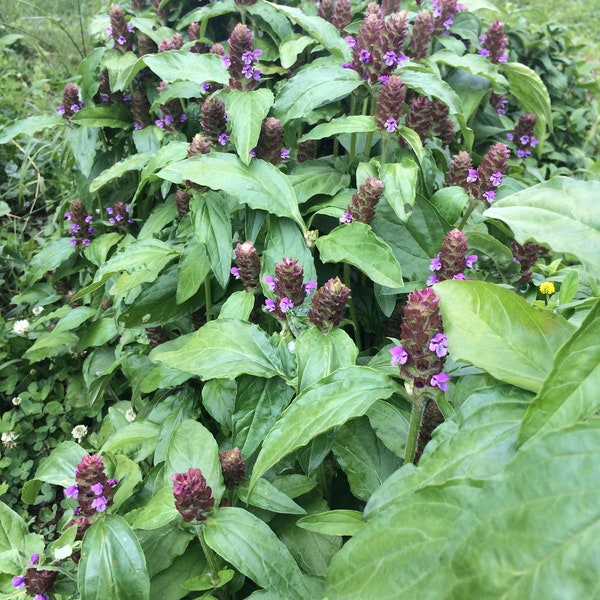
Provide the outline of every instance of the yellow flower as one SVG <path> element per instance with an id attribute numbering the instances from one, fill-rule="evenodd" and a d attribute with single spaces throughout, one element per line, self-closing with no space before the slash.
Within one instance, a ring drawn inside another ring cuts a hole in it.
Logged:
<path id="1" fill-rule="evenodd" d="M 554 293 L 555 293 L 555 287 L 553 283 L 549 281 L 547 281 L 542 283 L 539 287 L 540 292 L 543 294 L 550 295 Z"/>

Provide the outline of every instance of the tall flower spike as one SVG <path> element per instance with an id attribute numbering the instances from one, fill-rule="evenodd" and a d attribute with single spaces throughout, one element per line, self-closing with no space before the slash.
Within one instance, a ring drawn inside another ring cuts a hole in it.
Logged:
<path id="1" fill-rule="evenodd" d="M 81 514 L 89 517 L 94 515 L 99 512 L 104 512 L 112 503 L 113 487 L 115 484 L 115 480 L 109 480 L 104 471 L 103 457 L 99 455 L 85 455 L 78 464 L 75 474 L 75 486 L 66 489 L 65 492 L 68 496 L 76 497 L 79 505 Z"/>
<path id="2" fill-rule="evenodd" d="M 508 39 L 504 32 L 504 27 L 503 23 L 499 21 L 494 21 L 489 27 L 485 34 L 481 35 L 482 47 L 478 53 L 488 58 L 492 63 L 497 64 L 507 62 L 508 56 L 505 50 L 507 45 Z"/>
<path id="3" fill-rule="evenodd" d="M 212 144 L 218 144 L 223 139 L 222 137 L 226 130 L 227 122 L 227 116 L 225 110 L 225 105 L 219 99 L 212 97 L 208 97 L 204 102 L 201 109 L 201 123 L 205 134 Z"/>
<path id="4" fill-rule="evenodd" d="M 321 0 L 318 5 L 317 15 L 323 19 L 331 23 L 333 20 L 333 15 L 335 10 L 336 4 L 336 0 Z"/>
<path id="5" fill-rule="evenodd" d="M 260 135 L 255 150 L 256 157 L 263 159 L 275 165 L 280 162 L 283 148 L 284 138 L 283 126 L 279 120 L 273 117 L 269 117 L 262 122 L 261 126 Z"/>
<path id="6" fill-rule="evenodd" d="M 370 3 L 367 8 L 366 15 L 360 27 L 357 35 L 356 44 L 353 50 L 353 55 L 352 68 L 357 71 L 362 78 L 372 84 L 378 81 L 379 73 L 379 68 L 384 64 L 380 47 L 381 33 L 384 26 L 384 15 L 380 8 L 374 3 Z"/>
<path id="7" fill-rule="evenodd" d="M 128 26 L 123 9 L 117 5 L 113 5 L 110 10 L 110 34 L 114 41 L 114 48 L 123 54 L 134 47 L 133 38 L 133 28 Z"/>
<path id="8" fill-rule="evenodd" d="M 190 468 L 186 473 L 176 473 L 172 475 L 173 487 L 173 492 L 176 508 L 186 522 L 200 522 L 206 520 L 208 513 L 212 510 L 215 501 L 212 495 L 212 489 L 207 484 L 206 480 L 199 469 L 194 468 Z"/>
<path id="9" fill-rule="evenodd" d="M 434 27 L 432 14 L 427 10 L 423 10 L 416 17 L 411 31 L 410 40 L 408 48 L 408 54 L 415 60 L 422 60 L 428 57 L 431 42 L 433 35 L 433 29 Z"/>
<path id="10" fill-rule="evenodd" d="M 469 189 L 469 184 L 468 180 L 469 176 L 469 172 L 473 170 L 472 160 L 467 151 L 460 151 L 458 154 L 454 155 L 450 162 L 448 169 L 448 173 L 445 182 L 445 186 L 459 186 L 467 190 Z"/>
<path id="11" fill-rule="evenodd" d="M 398 12 L 394 12 L 387 17 L 385 21 L 381 36 L 381 44 L 384 51 L 393 51 L 397 58 L 403 57 L 403 49 L 408 33 L 409 24 L 408 21 L 408 15 L 406 9 Z M 397 64 L 395 63 L 390 65 L 390 73 L 396 68 Z"/>
<path id="12" fill-rule="evenodd" d="M 299 260 L 288 258 L 283 258 L 282 263 L 275 263 L 275 292 L 280 303 L 284 298 L 288 298 L 292 303 L 294 307 L 298 307 L 303 303 L 306 296 L 305 286 L 303 280 L 304 275 L 303 266 L 297 264 Z"/>
<path id="13" fill-rule="evenodd" d="M 142 129 L 152 124 L 152 118 L 150 114 L 150 106 L 146 96 L 147 95 L 136 89 L 132 92 L 131 106 L 134 122 L 134 129 Z"/>
<path id="14" fill-rule="evenodd" d="M 350 297 L 350 289 L 342 283 L 340 279 L 337 277 L 331 279 L 324 285 L 316 291 L 313 299 L 312 304 L 307 316 L 310 322 L 317 326 L 323 333 L 327 333 L 332 329 L 338 326 L 344 315 L 347 303 Z"/>
<path id="15" fill-rule="evenodd" d="M 90 242 L 90 238 L 94 235 L 94 230 L 90 225 L 93 218 L 91 215 L 87 215 L 85 207 L 83 203 L 80 199 L 75 199 L 71 205 L 71 212 L 65 213 L 65 217 L 71 224 L 71 228 L 69 232 L 71 239 L 71 244 L 75 246 L 89 246 Z"/>
<path id="16" fill-rule="evenodd" d="M 517 156 L 520 158 L 525 158 L 531 155 L 531 150 L 538 144 L 538 140 L 535 137 L 536 114 L 528 113 L 520 116 L 519 120 L 514 130 L 514 133 L 507 134 L 507 138 L 513 142 L 517 149 Z"/>
<path id="17" fill-rule="evenodd" d="M 406 360 L 399 362 L 400 375 L 414 386 L 417 390 L 437 387 L 443 391 L 447 391 L 449 378 L 443 371 L 445 359 L 445 352 L 438 350 L 445 345 L 445 337 L 443 333 L 443 324 L 438 305 L 440 301 L 431 288 L 426 288 L 422 290 L 415 290 L 409 294 L 407 303 L 403 309 L 403 318 L 401 326 L 401 346 L 406 353 Z"/>
<path id="18" fill-rule="evenodd" d="M 476 180 L 471 191 L 474 197 L 483 199 L 490 203 L 494 201 L 496 193 L 496 189 L 501 181 L 503 175 L 507 168 L 507 162 L 511 152 L 505 144 L 498 142 L 492 146 L 484 156 L 477 170 Z"/>
<path id="19" fill-rule="evenodd" d="M 383 192 L 384 186 L 383 182 L 371 176 L 360 186 L 357 192 L 353 195 L 349 205 L 347 211 L 351 218 L 350 220 L 359 221 L 365 223 L 369 223 L 375 214 L 375 208 Z"/>
<path id="20" fill-rule="evenodd" d="M 257 288 L 259 284 L 260 270 L 260 258 L 256 249 L 251 241 L 246 241 L 243 243 L 238 243 L 234 253 L 236 266 L 231 269 L 232 274 L 238 279 L 240 279 L 245 288 L 249 290 L 253 290 Z"/>
<path id="21" fill-rule="evenodd" d="M 375 121 L 378 127 L 391 133 L 396 131 L 403 113 L 403 104 L 406 93 L 403 83 L 399 77 L 395 75 L 391 75 L 383 85 L 377 100 L 377 106 L 375 114 Z"/>
<path id="22" fill-rule="evenodd" d="M 260 50 L 254 50 L 253 37 L 252 31 L 245 24 L 237 24 L 233 30 L 228 40 L 229 48 L 229 72 L 230 76 L 229 85 L 230 88 L 239 90 L 252 87 L 253 81 L 257 80 L 255 73 L 258 73 L 258 79 L 260 79 L 260 72 L 251 65 L 257 60 Z"/>
<path id="23" fill-rule="evenodd" d="M 527 242 L 523 245 L 521 245 L 517 242 L 513 241 L 510 246 L 515 262 L 519 263 L 521 267 L 521 278 L 517 281 L 517 285 L 521 285 L 532 280 L 532 273 L 530 269 L 533 267 L 539 258 L 548 254 L 549 252 L 547 248 L 533 242 Z"/>
<path id="24" fill-rule="evenodd" d="M 460 4 L 457 0 L 432 0 L 434 9 L 433 12 L 433 35 L 436 36 L 448 32 L 454 20 L 454 17 L 456 13 L 464 9 L 464 5 Z"/>
<path id="25" fill-rule="evenodd" d="M 331 22 L 337 28 L 340 33 L 343 33 L 344 29 L 349 25 L 352 19 L 351 8 L 351 0 L 336 0 L 335 6 Z"/>
<path id="26" fill-rule="evenodd" d="M 459 230 L 455 228 L 449 232 L 442 243 L 440 251 L 436 258 L 432 259 L 430 269 L 433 274 L 427 284 L 431 284 L 450 279 L 460 279 L 464 278 L 464 272 L 466 268 L 471 268 L 477 259 L 477 255 L 468 255 L 468 246 L 467 237 Z"/>
<path id="27" fill-rule="evenodd" d="M 64 119 L 68 120 L 83 107 L 83 103 L 79 98 L 79 90 L 77 86 L 71 83 L 67 83 L 63 89 L 62 104 L 58 106 L 58 112 L 62 115 Z"/>

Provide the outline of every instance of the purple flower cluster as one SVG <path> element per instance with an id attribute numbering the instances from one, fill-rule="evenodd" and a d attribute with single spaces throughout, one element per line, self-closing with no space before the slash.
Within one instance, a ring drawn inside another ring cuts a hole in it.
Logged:
<path id="1" fill-rule="evenodd" d="M 258 289 L 260 272 L 260 258 L 256 249 L 251 241 L 246 241 L 243 243 L 238 243 L 234 252 L 236 266 L 231 268 L 231 274 L 237 279 L 241 280 L 244 286 L 248 290 Z"/>
<path id="2" fill-rule="evenodd" d="M 455 13 L 466 10 L 466 6 L 456 0 L 432 0 L 433 8 L 432 17 L 433 15 L 433 35 L 439 35 L 443 33 L 448 33 L 450 28 L 454 21 Z"/>
<path id="3" fill-rule="evenodd" d="M 124 227 L 128 224 L 132 224 L 134 221 L 130 217 L 131 210 L 131 206 L 127 205 L 122 202 L 117 202 L 111 207 L 106 208 L 106 212 L 108 213 L 109 217 L 108 221 L 112 224 L 119 227 Z"/>
<path id="4" fill-rule="evenodd" d="M 531 155 L 531 151 L 540 142 L 535 138 L 534 131 L 535 133 L 536 115 L 534 114 L 528 113 L 520 116 L 519 120 L 515 128 L 513 133 L 507 133 L 507 139 L 512 142 L 513 142 L 517 149 L 516 153 L 518 158 L 525 158 Z"/>
<path id="5" fill-rule="evenodd" d="M 42 569 L 38 567 L 40 563 L 40 556 L 37 552 L 30 557 L 29 565 L 24 575 L 13 577 L 11 582 L 13 587 L 18 590 L 24 590 L 33 597 L 33 600 L 49 600 L 49 592 L 58 574 L 58 571 Z"/>
<path id="6" fill-rule="evenodd" d="M 481 35 L 479 39 L 482 41 L 482 48 L 477 53 L 487 58 L 494 64 L 505 63 L 508 59 L 508 55 L 505 51 L 508 40 L 504 32 L 504 25 L 499 21 L 494 21 L 489 27 L 486 33 Z"/>
<path id="7" fill-rule="evenodd" d="M 82 201 L 76 198 L 71 205 L 71 211 L 65 213 L 65 219 L 70 222 L 71 226 L 69 233 L 71 237 L 70 241 L 73 246 L 90 246 L 90 237 L 94 236 L 95 230 L 90 225 L 93 219 L 92 215 L 87 214 Z"/>
<path id="8" fill-rule="evenodd" d="M 464 273 L 464 269 L 471 269 L 478 258 L 475 254 L 468 255 L 468 250 L 467 239 L 464 233 L 455 228 L 448 233 L 442 244 L 441 249 L 435 258 L 431 259 L 430 269 L 433 273 L 427 281 L 427 285 L 430 286 L 440 281 L 451 279 L 467 279 Z"/>
<path id="9" fill-rule="evenodd" d="M 255 83 L 261 80 L 261 71 L 255 65 L 259 60 L 262 50 L 254 48 L 253 33 L 245 24 L 237 24 L 233 30 L 228 40 L 229 50 L 229 55 L 222 54 L 221 59 L 224 67 L 228 69 L 230 77 L 229 84 L 230 89 L 251 89 Z"/>
<path id="10" fill-rule="evenodd" d="M 173 487 L 173 493 L 175 501 L 175 507 L 182 516 L 185 522 L 200 522 L 206 520 L 208 513 L 212 510 L 215 501 L 212 495 L 212 489 L 208 485 L 200 469 L 194 468 L 190 468 L 186 473 L 176 473 L 172 475 Z"/>
<path id="11" fill-rule="evenodd" d="M 67 83 L 63 91 L 62 104 L 57 107 L 57 111 L 64 119 L 68 120 L 83 107 L 83 102 L 79 98 L 79 90 L 77 86 L 71 83 Z"/>
<path id="12" fill-rule="evenodd" d="M 365 223 L 369 223 L 375 215 L 375 208 L 383 193 L 384 186 L 383 182 L 373 177 L 369 177 L 359 188 L 352 197 L 347 209 L 340 218 L 340 223 L 345 224 L 355 221 L 359 221 Z"/>

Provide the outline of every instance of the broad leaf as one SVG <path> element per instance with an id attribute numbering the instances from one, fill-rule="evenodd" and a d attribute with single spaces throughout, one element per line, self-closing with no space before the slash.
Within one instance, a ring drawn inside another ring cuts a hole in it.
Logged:
<path id="1" fill-rule="evenodd" d="M 65 120 L 58 116 L 42 115 L 38 115 L 18 120 L 0 130 L 0 145 L 5 144 L 20 135 L 26 135 L 31 136 L 49 127 L 66 126 Z"/>
<path id="2" fill-rule="evenodd" d="M 183 50 L 179 51 L 172 51 L 144 56 L 143 61 L 161 80 L 170 82 L 179 81 L 192 81 L 200 85 L 205 82 L 213 82 L 225 85 L 229 82 L 229 76 L 221 61 L 220 57 L 212 54 L 198 54 Z"/>
<path id="3" fill-rule="evenodd" d="M 518 242 L 522 244 L 531 239 L 551 245 L 552 251 L 573 254 L 584 264 L 591 274 L 600 277 L 600 264 L 597 258 L 600 245 L 600 213 L 597 209 L 597 200 L 600 193 L 600 182 L 557 177 L 551 180 L 526 189 L 501 199 L 484 212 L 484 217 L 501 220 L 510 226 Z"/>
<path id="4" fill-rule="evenodd" d="M 179 513 L 175 506 L 175 502 L 173 494 L 172 482 L 169 484 L 157 491 L 143 507 L 135 511 L 132 521 L 132 528 L 144 531 L 153 531 L 165 526 L 179 518 Z"/>
<path id="5" fill-rule="evenodd" d="M 450 353 L 454 360 L 468 362 L 486 371 L 500 380 L 534 392 L 538 392 L 550 370 L 555 353 L 573 331 L 573 326 L 562 318 L 552 313 L 537 310 L 512 291 L 488 283 L 473 281 L 444 281 L 434 286 L 435 293 L 441 298 L 440 306 L 450 346 Z"/>
<path id="6" fill-rule="evenodd" d="M 593 415 L 600 409 L 600 400 L 598 393 L 600 386 L 600 300 L 598 300 L 579 328 L 557 353 L 552 368 L 539 393 L 534 399 L 524 418 L 519 437 L 520 445 L 534 436 L 543 435 L 548 432 L 574 424 Z"/>
<path id="7" fill-rule="evenodd" d="M 43 458 L 35 474 L 36 479 L 55 485 L 59 485 L 67 487 L 73 484 L 75 480 L 75 472 L 78 463 L 87 452 L 80 445 L 72 441 L 64 441 L 55 448 L 48 457 Z"/>
<path id="8" fill-rule="evenodd" d="M 104 171 L 93 180 L 90 185 L 90 192 L 93 193 L 97 191 L 106 184 L 120 177 L 129 171 L 140 170 L 146 165 L 153 155 L 150 151 L 145 153 L 133 154 L 123 159 Z"/>
<path id="9" fill-rule="evenodd" d="M 127 129 L 132 126 L 132 117 L 129 108 L 123 105 L 93 105 L 86 106 L 72 116 L 71 122 L 84 127 Z"/>
<path id="10" fill-rule="evenodd" d="M 246 482 L 241 485 L 237 490 L 240 499 L 247 504 L 269 511 L 277 513 L 301 515 L 307 514 L 305 510 L 285 494 L 272 485 L 267 479 L 260 478 L 250 493 Z"/>
<path id="11" fill-rule="evenodd" d="M 320 258 L 323 262 L 348 263 L 354 266 L 360 270 L 373 281 L 387 287 L 401 287 L 403 283 L 400 265 L 396 259 L 389 245 L 374 233 L 369 225 L 356 221 L 349 224 L 336 227 L 331 233 L 318 239 L 316 244 L 320 252 Z"/>
<path id="12" fill-rule="evenodd" d="M 318 125 L 298 140 L 299 143 L 309 140 L 317 140 L 330 137 L 342 133 L 366 133 L 378 130 L 373 116 L 358 115 L 341 117 L 334 119 L 327 123 L 323 123 Z"/>
<path id="13" fill-rule="evenodd" d="M 398 218 L 402 221 L 407 221 L 412 213 L 416 195 L 416 188 L 419 175 L 419 167 L 411 158 L 403 158 L 400 162 L 381 166 L 379 170 L 379 175 L 384 184 L 383 196 L 391 207 Z"/>
<path id="14" fill-rule="evenodd" d="M 123 454 L 138 462 L 142 461 L 154 452 L 159 429 L 158 426 L 147 421 L 134 421 L 122 429 L 117 431 L 109 437 L 101 448 L 100 453 L 109 452 L 115 454 Z"/>
<path id="15" fill-rule="evenodd" d="M 376 400 L 389 397 L 396 390 L 396 384 L 385 375 L 366 367 L 352 366 L 340 369 L 303 390 L 284 412 L 279 420 L 267 435 L 253 469 L 250 487 L 269 469 L 286 456 L 295 450 L 307 444 L 318 435 L 346 422 L 350 419 L 363 415 Z"/>
<path id="16" fill-rule="evenodd" d="M 0 502 L 0 556 L 5 553 L 22 548 L 25 538 L 29 535 L 27 526 L 20 515 L 19 515 L 3 502 Z"/>
<path id="17" fill-rule="evenodd" d="M 327 161 L 322 159 L 316 159 L 303 162 L 296 166 L 289 177 L 295 191 L 299 204 L 302 204 L 314 196 L 322 194 L 332 196 L 350 184 L 350 176 L 346 173 L 337 169 Z"/>
<path id="18" fill-rule="evenodd" d="M 339 509 L 321 513 L 309 515 L 300 519 L 296 522 L 297 526 L 307 530 L 329 535 L 352 536 L 359 532 L 365 524 L 361 511 Z"/>
<path id="19" fill-rule="evenodd" d="M 143 552 L 137 538 L 125 520 L 117 515 L 107 515 L 95 521 L 85 534 L 81 551 L 81 559 L 78 565 L 78 585 L 82 600 L 120 600 L 125 597 L 131 600 L 149 600 L 150 584 Z"/>
<path id="20" fill-rule="evenodd" d="M 206 542 L 213 550 L 238 570 L 263 588 L 289 600 L 304 600 L 313 597 L 298 566 L 283 543 L 276 536 L 266 523 L 244 509 L 226 506 L 209 517 L 204 526 L 204 534 Z"/>
<path id="21" fill-rule="evenodd" d="M 282 365 L 266 333 L 256 325 L 237 320 L 224 318 L 207 323 L 197 331 L 161 345 L 150 352 L 150 357 L 153 361 L 197 375 L 203 380 L 218 378 L 234 378 L 244 373 L 267 378 L 284 374 Z"/>

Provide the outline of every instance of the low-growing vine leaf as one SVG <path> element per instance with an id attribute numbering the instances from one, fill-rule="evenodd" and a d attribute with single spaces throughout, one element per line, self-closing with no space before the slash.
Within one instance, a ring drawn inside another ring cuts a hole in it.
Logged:
<path id="1" fill-rule="evenodd" d="M 150 596 L 150 584 L 144 554 L 137 538 L 125 520 L 118 515 L 108 514 L 95 521 L 85 534 L 81 551 L 81 559 L 78 565 L 78 587 L 82 600 L 120 600 L 124 598 L 131 600 L 148 600 Z"/>
<path id="2" fill-rule="evenodd" d="M 370 226 L 361 222 L 356 221 L 336 227 L 331 233 L 318 239 L 316 244 L 320 252 L 321 262 L 348 263 L 356 267 L 374 282 L 389 287 L 401 287 L 403 283 L 401 267 L 388 244 L 377 236 L 372 230 Z"/>
<path id="3" fill-rule="evenodd" d="M 336 371 L 303 390 L 283 413 L 266 437 L 253 469 L 250 485 L 250 490 L 263 474 L 290 453 L 307 444 L 317 436 L 353 418 L 363 415 L 376 400 L 387 398 L 397 389 L 397 385 L 389 377 L 367 367 L 351 366 Z"/>
<path id="4" fill-rule="evenodd" d="M 262 121 L 265 119 L 274 100 L 273 92 L 265 89 L 247 91 L 232 90 L 227 94 L 225 106 L 228 118 L 231 125 L 231 137 L 239 157 L 244 164 L 248 165 L 252 159 L 250 152 L 257 144 L 260 133 Z"/>
<path id="5" fill-rule="evenodd" d="M 212 514 L 205 523 L 203 530 L 206 542 L 213 550 L 239 571 L 251 579 L 261 587 L 289 600 L 305 600 L 313 596 L 301 571 L 286 547 L 277 537 L 265 522 L 244 509 L 235 507 L 225 507 Z"/>
<path id="6" fill-rule="evenodd" d="M 284 376 L 282 365 L 266 333 L 256 325 L 238 320 L 225 318 L 209 322 L 195 332 L 163 344 L 152 351 L 149 356 L 153 361 L 194 374 L 204 380 L 218 378 L 234 378 L 242 374 L 247 374 L 267 378 L 279 375 Z"/>
<path id="7" fill-rule="evenodd" d="M 344 98 L 363 83 L 357 72 L 351 69 L 345 69 L 340 66 L 326 65 L 309 66 L 298 72 L 283 85 L 273 106 L 273 114 L 283 123 L 304 117 L 317 108 Z"/>
<path id="8" fill-rule="evenodd" d="M 338 536 L 352 536 L 359 532 L 365 524 L 363 517 L 361 512 L 354 510 L 338 509 L 320 513 L 308 515 L 299 519 L 296 523 L 298 527 L 322 534 Z"/>
<path id="9" fill-rule="evenodd" d="M 502 198 L 484 212 L 485 217 L 500 220 L 507 224 L 513 232 L 517 241 L 522 244 L 531 239 L 541 243 L 550 245 L 553 251 L 572 254 L 576 256 L 593 276 L 600 277 L 600 261 L 598 261 L 598 248 L 600 248 L 600 213 L 597 209 L 597 200 L 600 194 L 600 182 L 579 180 L 565 177 L 558 177 Z"/>
<path id="10" fill-rule="evenodd" d="M 235 156 L 231 154 L 212 152 L 205 155 L 190 158 L 183 161 L 170 164 L 158 173 L 158 177 L 174 183 L 181 183 L 187 180 L 218 190 L 222 190 L 234 197 L 242 204 L 246 204 L 252 208 L 266 211 L 275 215 L 294 219 L 305 231 L 305 226 L 298 210 L 297 203 L 293 188 L 287 176 L 274 166 L 262 160 L 254 159 L 246 166 Z"/>
<path id="11" fill-rule="evenodd" d="M 551 370 L 540 391 L 531 404 L 524 418 L 519 436 L 519 444 L 523 444 L 532 437 L 546 434 L 547 432 L 569 426 L 589 417 L 600 409 L 600 398 L 598 394 L 600 387 L 600 300 L 598 300 L 588 314 L 579 328 L 557 353 Z"/>
<path id="12" fill-rule="evenodd" d="M 440 306 L 450 346 L 450 352 L 454 360 L 467 362 L 483 369 L 499 380 L 537 393 L 550 370 L 554 356 L 558 349 L 570 336 L 575 328 L 559 315 L 536 309 L 515 293 L 507 289 L 486 282 L 457 280 L 438 283 L 434 287 L 435 293 L 441 298 Z"/>
<path id="13" fill-rule="evenodd" d="M 483 487 L 477 499 L 456 523 L 443 559 L 452 570 L 457 582 L 444 597 L 450 600 L 458 600 L 466 597 L 519 599 L 524 598 L 593 598 L 598 590 L 597 572 L 600 549 L 600 508 L 597 501 L 600 490 L 600 423 L 597 417 L 587 422 L 549 433 L 521 450 L 502 472 Z"/>

